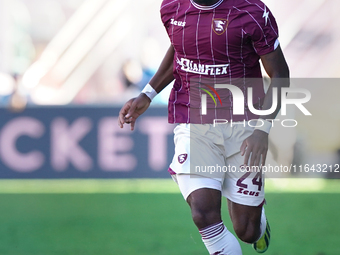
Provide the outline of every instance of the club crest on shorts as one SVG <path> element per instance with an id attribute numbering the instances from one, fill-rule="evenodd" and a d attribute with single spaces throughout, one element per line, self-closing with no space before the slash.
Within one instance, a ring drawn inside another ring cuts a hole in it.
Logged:
<path id="1" fill-rule="evenodd" d="M 214 32 L 218 35 L 222 35 L 226 31 L 228 24 L 228 20 L 226 19 L 213 19 L 212 22 L 212 28 Z"/>
<path id="2" fill-rule="evenodd" d="M 182 154 L 178 156 L 178 161 L 181 165 L 182 164 L 187 160 L 188 154 Z"/>

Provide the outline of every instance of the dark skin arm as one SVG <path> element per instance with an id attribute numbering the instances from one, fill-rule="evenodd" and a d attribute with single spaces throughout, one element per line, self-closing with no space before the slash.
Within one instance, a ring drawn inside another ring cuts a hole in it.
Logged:
<path id="1" fill-rule="evenodd" d="M 267 73 L 271 79 L 271 83 L 264 100 L 263 109 L 264 110 L 270 109 L 272 105 L 272 100 L 273 88 L 278 88 L 278 106 L 276 110 L 270 115 L 260 116 L 261 119 L 275 119 L 275 118 L 280 110 L 281 102 L 281 88 L 285 87 L 289 87 L 289 69 L 281 49 L 279 45 L 278 48 L 274 51 L 261 57 L 261 60 L 265 69 Z M 241 147 L 241 154 L 245 156 L 244 160 L 244 164 L 248 166 L 257 166 L 265 164 L 266 157 L 268 149 L 268 135 L 266 132 L 259 130 L 255 130 L 252 135 L 245 139 Z M 248 163 L 250 158 L 250 163 Z"/>
<path id="2" fill-rule="evenodd" d="M 141 93 L 137 98 L 133 98 L 128 101 L 122 108 L 119 113 L 118 124 L 122 129 L 125 123 L 131 124 L 131 130 L 134 130 L 135 123 L 137 118 L 147 110 L 151 102 L 150 98 L 143 93 Z M 158 93 L 162 91 L 166 86 L 174 80 L 173 73 L 173 68 L 174 50 L 171 44 L 159 68 L 149 83 L 155 90 Z"/>

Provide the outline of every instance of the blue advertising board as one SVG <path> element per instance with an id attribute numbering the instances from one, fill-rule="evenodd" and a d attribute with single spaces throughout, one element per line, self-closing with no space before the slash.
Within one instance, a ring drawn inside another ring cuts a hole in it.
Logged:
<path id="1" fill-rule="evenodd" d="M 167 123 L 167 108 L 151 108 L 137 120 L 135 129 L 132 133 L 128 124 L 122 130 L 117 123 L 117 119 L 120 108 L 87 106 L 75 107 L 30 107 L 19 113 L 14 113 L 6 109 L 0 109 L 0 179 L 47 178 L 163 178 L 169 177 L 167 170 L 172 158 L 174 150 L 173 139 L 173 130 L 174 126 Z"/>

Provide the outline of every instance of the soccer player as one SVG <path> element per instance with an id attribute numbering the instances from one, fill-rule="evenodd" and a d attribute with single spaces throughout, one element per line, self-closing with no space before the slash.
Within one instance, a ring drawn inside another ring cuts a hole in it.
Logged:
<path id="1" fill-rule="evenodd" d="M 175 135 L 175 154 L 169 169 L 180 190 L 191 209 L 193 220 L 209 253 L 216 254 L 238 255 L 242 253 L 239 243 L 224 225 L 221 216 L 221 196 L 227 197 L 229 212 L 235 232 L 240 240 L 252 244 L 257 252 L 262 253 L 267 250 L 270 239 L 270 229 L 263 209 L 264 199 L 264 185 L 262 173 L 255 171 L 241 171 L 250 167 L 264 165 L 268 147 L 268 135 L 271 125 L 270 119 L 274 119 L 280 109 L 280 105 L 270 114 L 255 114 L 253 109 L 262 110 L 272 109 L 273 93 L 278 93 L 279 105 L 281 88 L 289 86 L 289 70 L 279 44 L 277 27 L 274 17 L 266 5 L 259 0 L 163 0 L 161 7 L 161 17 L 171 42 L 170 46 L 157 72 L 139 96 L 128 101 L 122 108 L 119 114 L 118 126 L 123 127 L 124 123 L 130 124 L 133 131 L 137 119 L 149 106 L 151 100 L 171 82 L 175 80 L 169 100 L 169 123 L 179 123 L 174 131 Z M 215 166 L 215 165 L 231 167 L 237 171 L 222 171 L 209 175 L 192 170 L 196 166 Z M 240 90 L 246 98 L 251 97 L 253 107 L 244 99 L 244 110 L 236 115 L 233 103 L 239 96 Z M 259 60 L 263 63 L 264 68 L 272 80 L 266 94 L 264 91 Z M 215 88 L 213 84 L 231 84 L 237 87 L 235 91 Z M 212 94 L 205 111 L 203 102 L 209 100 L 202 94 Z M 228 120 L 218 125 L 212 124 L 215 119 Z M 252 94 L 247 94 L 248 88 L 252 88 Z M 254 119 L 253 125 L 244 125 Z"/>

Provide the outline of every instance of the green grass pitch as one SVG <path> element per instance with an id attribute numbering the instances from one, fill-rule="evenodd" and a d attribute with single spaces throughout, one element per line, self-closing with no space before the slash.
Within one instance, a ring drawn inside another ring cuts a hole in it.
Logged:
<path id="1" fill-rule="evenodd" d="M 147 181 L 93 181 L 89 180 L 59 181 L 9 181 L 1 180 L 0 185 L 0 255 L 108 255 L 194 255 L 207 254 L 196 229 L 191 219 L 189 209 L 175 185 L 169 180 Z M 338 181 L 323 181 L 314 183 L 310 180 L 311 187 L 296 191 L 296 187 L 302 185 L 294 185 L 277 188 L 270 182 L 268 183 L 266 212 L 272 228 L 272 239 L 271 248 L 264 254 L 273 255 L 340 255 L 339 239 L 340 235 L 340 186 Z M 257 254 L 250 245 L 242 244 L 243 254 Z M 223 214 L 226 226 L 232 229 L 224 201 Z M 319 184 L 317 190 L 311 189 Z M 286 182 L 294 184 L 294 180 Z M 157 192 L 160 188 L 162 193 Z"/>

